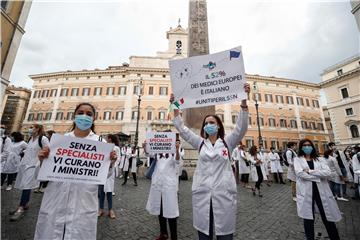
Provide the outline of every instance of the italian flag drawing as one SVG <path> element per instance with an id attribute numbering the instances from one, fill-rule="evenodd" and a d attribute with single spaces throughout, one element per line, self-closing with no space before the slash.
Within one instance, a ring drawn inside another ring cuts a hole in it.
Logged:
<path id="1" fill-rule="evenodd" d="M 179 110 L 180 108 L 180 107 L 183 103 L 184 105 L 184 99 L 182 98 L 179 100 L 177 100 L 173 102 L 173 106 L 174 104 Z"/>

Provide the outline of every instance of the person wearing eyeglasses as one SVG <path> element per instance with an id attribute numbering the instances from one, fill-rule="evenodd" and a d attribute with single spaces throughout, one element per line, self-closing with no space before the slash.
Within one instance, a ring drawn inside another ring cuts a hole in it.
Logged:
<path id="1" fill-rule="evenodd" d="M 178 109 L 174 109 L 174 117 L 173 122 L 181 137 L 193 147 L 199 151 L 199 158 L 197 162 L 197 166 L 193 176 L 192 192 L 193 224 L 198 233 L 199 240 L 205 240 L 212 239 L 214 228 L 217 239 L 224 240 L 231 240 L 235 231 L 236 222 L 237 194 L 237 187 L 231 165 L 231 155 L 232 151 L 244 136 L 248 127 L 248 108 L 246 99 L 241 102 L 241 108 L 235 128 L 233 132 L 225 136 L 225 132 L 223 124 L 220 118 L 215 115 L 208 115 L 203 120 L 200 132 L 200 136 L 191 131 L 183 122 Z M 244 87 L 246 93 L 250 93 L 250 85 L 246 83 Z M 171 94 L 170 102 L 174 102 L 174 96 Z"/>
<path id="2" fill-rule="evenodd" d="M 340 239 L 335 222 L 341 221 L 341 214 L 336 201 L 330 188 L 327 180 L 331 177 L 331 172 L 326 162 L 320 159 L 311 140 L 307 139 L 302 139 L 299 143 L 298 156 L 294 161 L 294 166 L 296 177 L 297 210 L 298 216 L 304 220 L 304 224 L 305 236 L 307 240 L 313 240 L 315 236 L 314 237 L 315 204 L 320 213 L 321 218 L 329 236 L 330 240 L 336 240 Z"/>

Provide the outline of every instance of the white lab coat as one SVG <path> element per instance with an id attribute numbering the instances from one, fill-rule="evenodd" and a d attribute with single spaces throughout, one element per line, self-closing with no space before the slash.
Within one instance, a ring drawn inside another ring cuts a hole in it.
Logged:
<path id="1" fill-rule="evenodd" d="M 105 193 L 110 192 L 114 192 L 114 187 L 116 171 L 115 169 L 118 167 L 115 167 L 117 162 L 119 161 L 120 157 L 120 148 L 118 146 L 114 146 L 114 150 L 117 156 L 117 160 L 114 164 L 114 168 L 113 166 L 110 174 L 106 181 L 105 185 L 104 186 L 104 191 Z"/>
<path id="2" fill-rule="evenodd" d="M 34 138 L 31 138 L 24 153 L 24 156 L 20 162 L 18 169 L 18 172 L 15 184 L 15 188 L 23 190 L 26 189 L 33 189 L 39 187 L 39 181 L 36 180 L 35 174 L 36 166 L 39 165 L 38 153 L 41 149 L 38 141 L 38 137 Z M 43 147 L 49 146 L 49 141 L 47 137 L 43 136 L 41 140 Z"/>
<path id="3" fill-rule="evenodd" d="M 282 167 L 280 163 L 280 157 L 277 152 L 273 153 L 271 151 L 268 155 L 268 158 L 270 162 L 271 172 L 272 173 L 283 173 L 283 171 Z"/>
<path id="4" fill-rule="evenodd" d="M 297 213 L 300 218 L 314 220 L 312 208 L 313 199 L 312 192 L 312 183 L 315 182 L 317 186 L 324 210 L 326 217 L 328 221 L 337 222 L 341 220 L 341 214 L 335 199 L 331 191 L 328 183 L 328 179 L 331 174 L 330 170 L 325 161 L 319 160 L 314 161 L 314 170 L 309 170 L 309 174 L 305 172 L 304 169 L 310 169 L 304 157 L 297 157 L 294 162 L 294 166 L 297 179 L 296 181 L 297 197 Z M 315 203 L 316 208 L 317 210 L 317 206 Z"/>
<path id="5" fill-rule="evenodd" d="M 128 147 L 126 151 L 126 158 L 125 156 L 123 171 L 128 171 L 134 173 L 138 172 L 137 171 L 137 167 L 136 165 L 137 159 L 136 160 L 137 155 L 137 149 L 134 154 L 133 152 L 132 154 L 132 148 L 130 147 Z M 129 170 L 129 160 L 132 156 L 132 163 Z"/>
<path id="6" fill-rule="evenodd" d="M 235 232 L 237 200 L 237 189 L 235 179 L 232 170 L 229 155 L 246 133 L 248 126 L 248 111 L 241 111 L 239 115 L 235 129 L 231 134 L 225 136 L 225 140 L 230 152 L 228 150 L 221 139 L 218 139 L 213 146 L 209 139 L 204 139 L 194 133 L 188 128 L 184 126 L 182 118 L 179 116 L 172 121 L 179 132 L 181 137 L 197 150 L 203 141 L 204 143 L 200 151 L 196 169 L 193 176 L 192 193 L 193 219 L 194 228 L 199 231 L 209 235 L 209 225 L 210 201 L 212 201 L 212 205 L 214 218 L 215 232 L 216 235 L 227 235 Z"/>
<path id="7" fill-rule="evenodd" d="M 233 150 L 232 157 L 238 163 L 239 167 L 239 175 L 244 174 L 249 174 L 250 172 L 250 162 L 248 167 L 246 164 L 247 159 L 244 150 L 238 149 L 240 148 L 236 148 Z"/>
<path id="8" fill-rule="evenodd" d="M 183 159 L 185 155 L 185 151 L 184 150 L 181 146 L 180 144 L 179 150 L 180 149 L 179 153 L 180 157 L 180 160 L 178 165 L 177 166 L 177 175 L 180 176 L 182 175 L 183 165 Z"/>
<path id="9" fill-rule="evenodd" d="M 347 176 L 346 177 L 348 182 L 353 182 L 354 180 L 350 171 L 349 165 L 349 161 L 347 160 L 345 155 L 343 151 L 339 150 L 338 152 L 340 156 L 340 158 L 344 165 L 347 173 Z M 335 152 L 334 155 L 335 159 L 337 156 L 337 155 Z"/>
<path id="10" fill-rule="evenodd" d="M 338 164 L 337 159 L 332 156 L 328 156 L 330 157 L 327 159 L 326 158 L 322 158 L 322 160 L 326 162 L 330 170 L 331 174 L 329 178 L 329 180 L 335 183 L 341 184 L 345 184 L 343 183 L 345 182 L 341 181 L 340 176 L 342 176 L 342 173 Z"/>
<path id="11" fill-rule="evenodd" d="M 10 148 L 12 144 L 12 143 L 11 139 L 9 137 L 5 137 L 4 145 L 3 142 L 3 135 L 0 139 L 1 158 L 0 169 L 1 173 L 3 173 L 3 168 L 7 160 L 8 156 L 10 152 Z"/>
<path id="12" fill-rule="evenodd" d="M 359 184 L 360 182 L 360 166 L 359 157 L 360 153 L 356 154 L 352 157 L 352 163 L 354 174 L 354 183 L 355 183 Z"/>
<path id="13" fill-rule="evenodd" d="M 5 163 L 2 170 L 2 173 L 12 174 L 13 173 L 17 173 L 21 158 L 20 153 L 25 150 L 28 144 L 24 141 L 20 141 L 20 142 L 13 143 L 10 145 L 9 154 Z"/>
<path id="14" fill-rule="evenodd" d="M 175 218 L 179 216 L 178 199 L 177 193 L 178 187 L 178 168 L 181 160 L 175 160 L 175 155 L 170 154 L 167 158 L 165 156 L 161 157 L 157 154 L 157 162 L 151 180 L 151 185 L 148 199 L 146 207 L 147 211 L 152 215 L 160 215 L 161 198 L 162 199 L 163 213 L 164 218 Z"/>
<path id="15" fill-rule="evenodd" d="M 119 165 L 119 169 L 123 169 L 125 161 L 126 155 L 126 149 L 127 149 L 124 145 L 122 148 L 121 146 L 120 153 L 120 159 L 118 167 Z"/>
<path id="16" fill-rule="evenodd" d="M 256 168 L 256 161 L 253 156 L 249 155 L 248 160 L 252 163 L 250 169 L 250 175 L 249 180 L 253 182 L 257 182 L 258 180 L 258 176 Z M 257 155 L 257 159 L 262 161 L 261 165 L 260 163 L 261 172 L 262 170 L 263 180 L 268 180 L 267 177 L 266 172 L 264 167 L 261 166 L 264 166 L 263 160 L 262 156 L 258 153 Z"/>
<path id="17" fill-rule="evenodd" d="M 297 155 L 295 151 L 289 148 L 286 151 L 286 158 L 289 164 L 287 174 L 287 178 L 292 181 L 295 182 L 297 178 L 296 177 L 294 166 L 294 162 L 297 157 Z M 293 156 L 294 154 L 294 158 Z"/>
<path id="18" fill-rule="evenodd" d="M 266 176 L 269 175 L 269 163 L 268 159 L 267 154 L 263 152 L 259 152 L 257 156 L 259 157 L 257 158 L 261 160 L 261 165 L 259 166 L 261 166 L 264 177 L 264 181 L 265 180 L 267 180 L 267 177 Z M 265 175 L 264 174 L 265 172 Z M 266 177 L 266 179 L 265 178 Z"/>
<path id="19" fill-rule="evenodd" d="M 98 211 L 98 185 L 92 184 L 61 182 L 54 182 L 50 181 L 45 191 L 39 211 L 34 240 L 59 240 L 57 239 L 72 240 L 74 239 L 79 240 L 95 240 L 96 238 Z M 85 139 L 96 141 L 99 141 L 99 136 L 91 131 Z M 67 136 L 75 137 L 74 133 L 70 131 Z M 106 142 L 103 138 L 102 142 Z M 113 171 L 112 167 L 109 171 Z"/>

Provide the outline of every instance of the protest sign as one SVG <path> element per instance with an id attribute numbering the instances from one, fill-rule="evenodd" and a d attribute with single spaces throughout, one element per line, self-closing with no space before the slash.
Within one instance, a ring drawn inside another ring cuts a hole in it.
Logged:
<path id="1" fill-rule="evenodd" d="M 99 141 L 94 141 L 86 139 L 60 135 L 58 134 L 53 134 L 50 143 L 50 153 L 48 159 L 44 159 L 38 175 L 38 180 L 45 181 L 73 182 L 78 183 L 99 184 L 103 185 L 106 181 L 110 164 L 110 152 L 114 149 L 114 144 L 109 144 Z"/>
<path id="2" fill-rule="evenodd" d="M 169 61 L 172 88 L 175 99 L 174 105 L 180 109 L 201 107 L 240 101 L 248 97 L 244 90 L 245 78 L 245 72 L 241 47 L 237 47 L 229 50 L 209 55 L 205 55 Z"/>
<path id="3" fill-rule="evenodd" d="M 149 153 L 175 153 L 176 151 L 176 133 L 170 132 L 147 132 L 146 137 L 147 149 Z"/>

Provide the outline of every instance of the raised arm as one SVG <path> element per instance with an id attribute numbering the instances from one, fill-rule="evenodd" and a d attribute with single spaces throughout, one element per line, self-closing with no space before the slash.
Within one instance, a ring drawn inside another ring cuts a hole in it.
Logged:
<path id="1" fill-rule="evenodd" d="M 173 119 L 173 122 L 175 127 L 178 131 L 181 137 L 193 147 L 193 148 L 198 149 L 199 149 L 200 145 L 203 140 L 200 136 L 196 134 L 187 127 L 185 126 L 183 120 L 179 114 L 178 116 Z"/>

